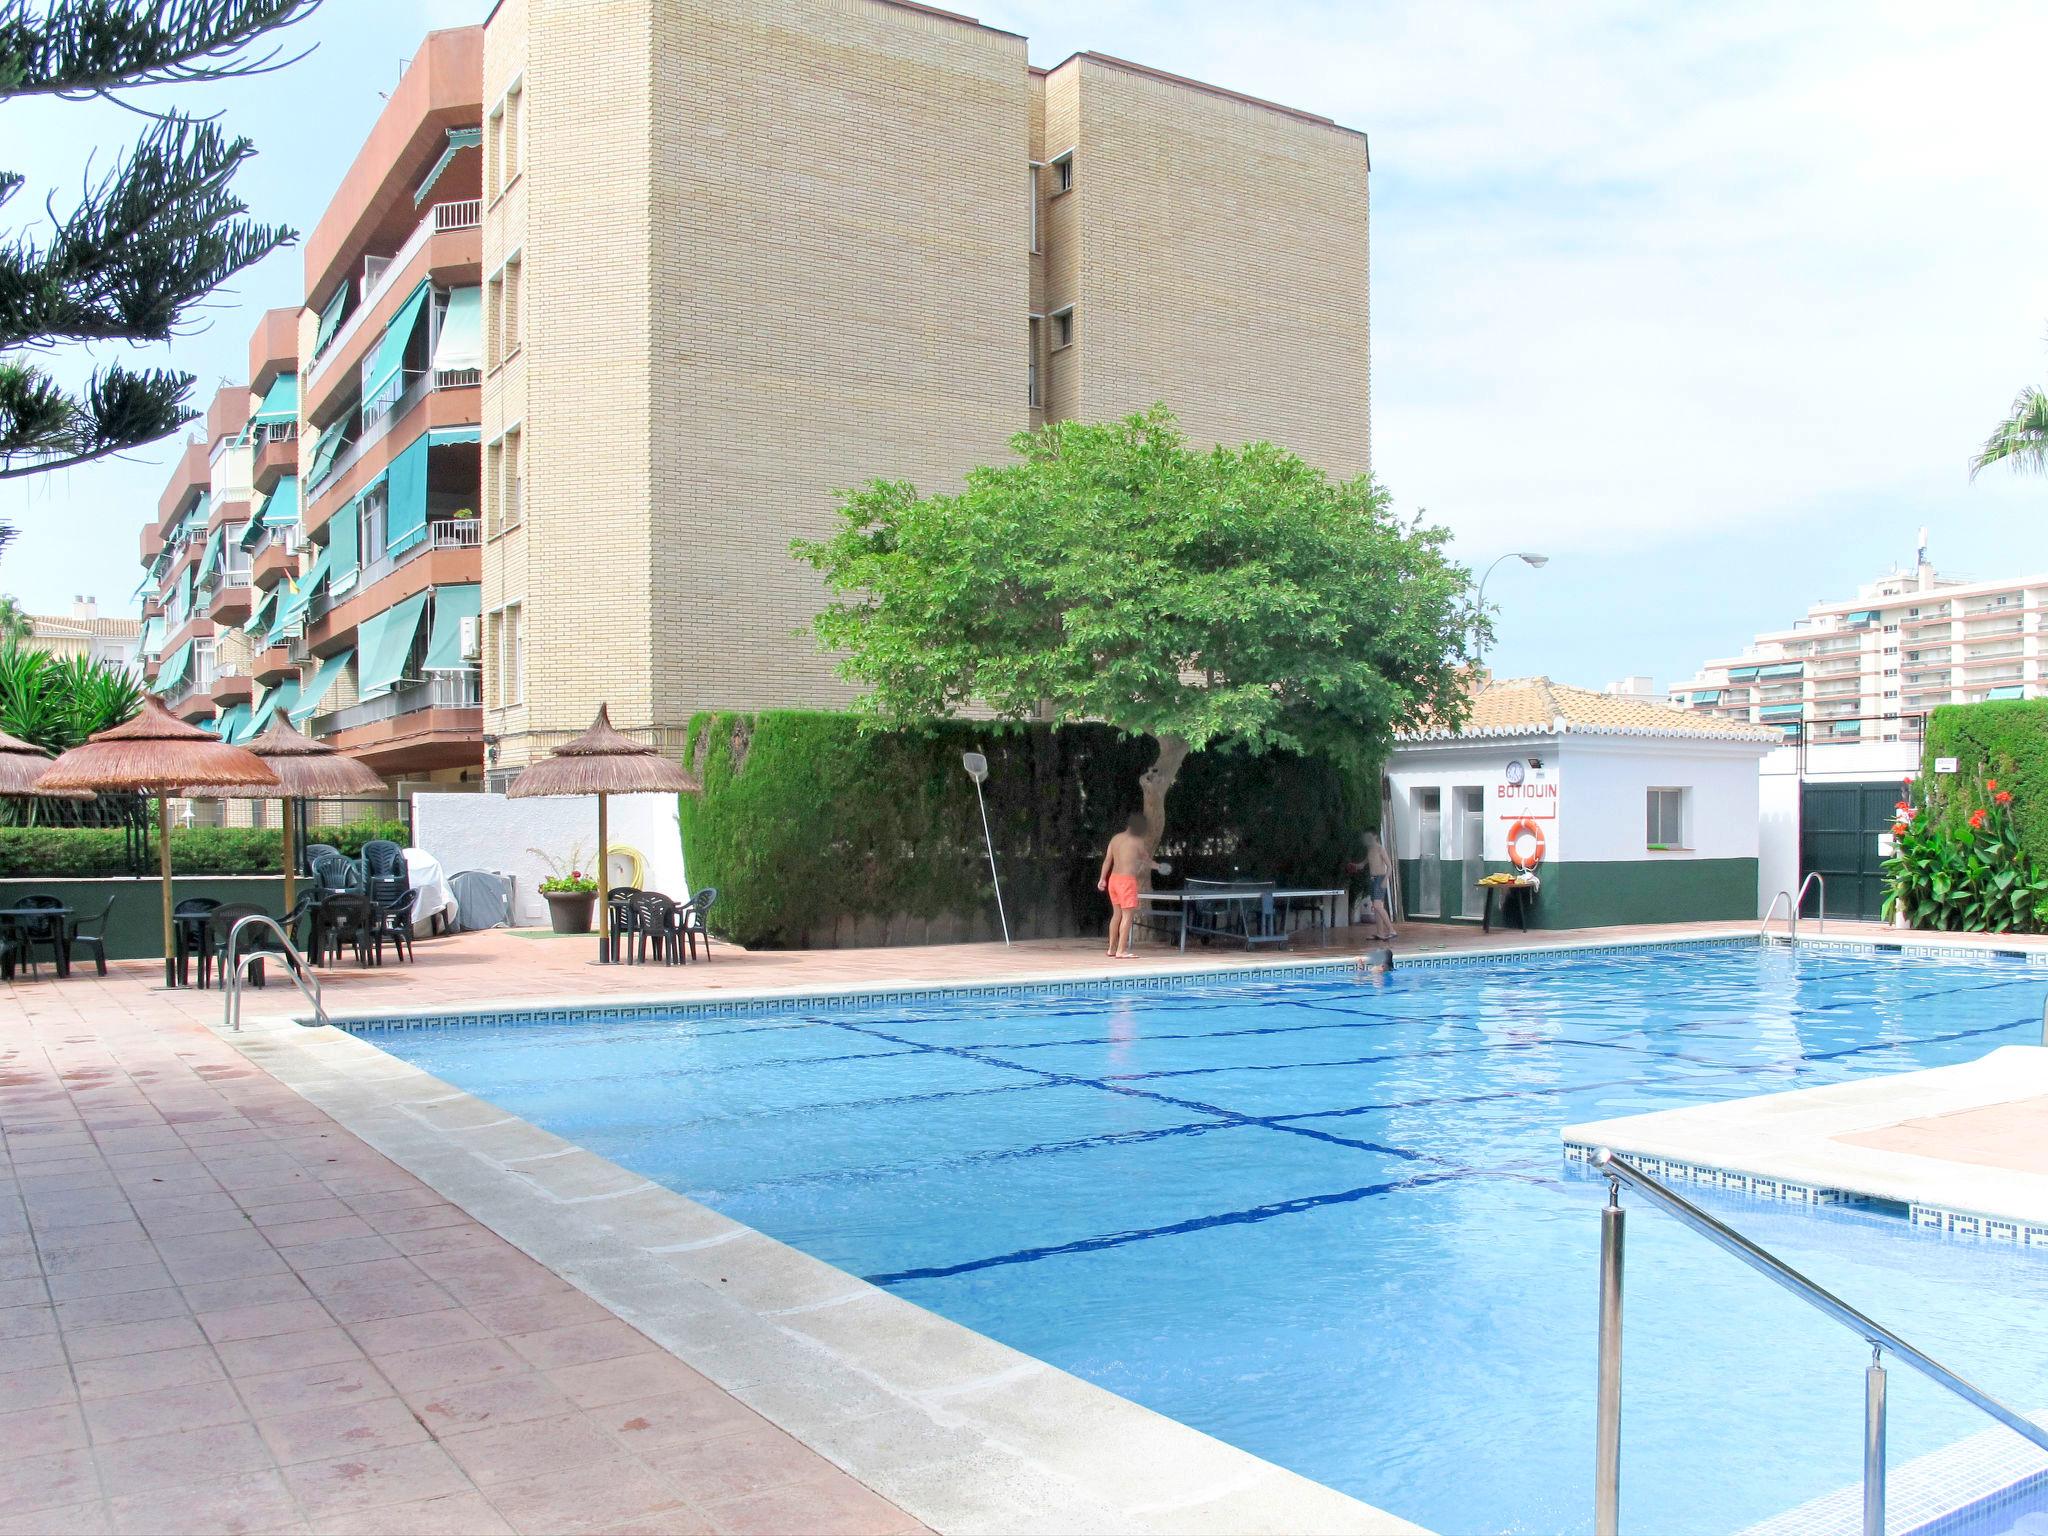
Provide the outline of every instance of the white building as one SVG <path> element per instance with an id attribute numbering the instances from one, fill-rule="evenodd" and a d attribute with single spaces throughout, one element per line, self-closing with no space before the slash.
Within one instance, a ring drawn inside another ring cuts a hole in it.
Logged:
<path id="1" fill-rule="evenodd" d="M 69 615 L 29 615 L 32 632 L 26 646 L 60 657 L 83 656 L 112 667 L 138 672 L 140 622 L 134 618 L 100 616 L 94 598 L 82 596 L 76 597 Z"/>
<path id="2" fill-rule="evenodd" d="M 1456 731 L 1422 731 L 1398 739 L 1385 771 L 1391 793 L 1384 817 L 1385 834 L 1400 868 L 1405 911 L 1410 917 L 1478 919 L 1483 901 L 1478 878 L 1508 868 L 1510 835 L 1541 849 L 1541 891 L 1529 913 L 1530 926 L 1551 928 L 1757 918 L 1760 879 L 1760 759 L 1783 741 L 1779 733 L 1742 722 L 1707 718 L 1653 699 L 1560 686 L 1540 677 L 1491 682 L 1474 698 L 1467 722 Z"/>
<path id="3" fill-rule="evenodd" d="M 1758 634 L 1743 655 L 1707 661 L 1696 676 L 1669 689 L 1670 702 L 1712 717 L 1768 724 L 1812 742 L 1918 740 L 1920 718 L 1937 705 L 2048 695 L 2043 615 L 2048 609 L 2048 574 L 1979 583 L 1940 577 L 1928 560 L 1924 530 L 1914 568 L 1864 585 L 1854 599 L 1817 604 L 1791 628 Z"/>

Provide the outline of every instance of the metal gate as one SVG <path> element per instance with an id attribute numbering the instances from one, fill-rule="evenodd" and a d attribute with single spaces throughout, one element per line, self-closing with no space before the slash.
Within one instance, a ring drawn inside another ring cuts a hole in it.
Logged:
<path id="1" fill-rule="evenodd" d="M 1825 882 L 1829 916 L 1877 920 L 1881 915 L 1884 885 L 1880 837 L 1889 833 L 1900 791 L 1896 779 L 1877 782 L 1807 782 L 1801 786 L 1800 879 L 1817 871 Z M 1819 892 L 1809 891 L 1800 911 L 1803 917 L 1818 913 Z"/>

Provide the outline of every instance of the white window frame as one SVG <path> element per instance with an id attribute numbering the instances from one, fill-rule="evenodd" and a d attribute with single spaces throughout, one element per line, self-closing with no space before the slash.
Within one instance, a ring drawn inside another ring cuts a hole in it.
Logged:
<path id="1" fill-rule="evenodd" d="M 1076 339 L 1075 306 L 1070 304 L 1049 312 L 1050 330 L 1048 336 L 1048 354 L 1056 354 L 1074 345 Z M 1063 330 L 1065 339 L 1061 339 Z"/>
<path id="2" fill-rule="evenodd" d="M 1646 790 L 1646 848 L 1651 851 L 1689 851 L 1691 847 L 1690 829 L 1692 792 L 1690 786 L 1649 786 Z M 1666 797 L 1676 797 L 1675 816 L 1675 837 L 1658 835 L 1668 830 L 1667 819 L 1670 814 L 1670 800 Z"/>
<path id="3" fill-rule="evenodd" d="M 1053 171 L 1053 185 L 1048 196 L 1057 197 L 1072 191 L 1074 184 L 1074 149 L 1068 149 L 1047 162 Z"/>

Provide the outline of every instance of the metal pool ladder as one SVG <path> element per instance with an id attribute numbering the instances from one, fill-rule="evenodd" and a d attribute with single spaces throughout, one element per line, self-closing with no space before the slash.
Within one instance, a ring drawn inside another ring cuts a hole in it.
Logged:
<path id="1" fill-rule="evenodd" d="M 1872 1360 L 1866 1372 L 1862 1536 L 1885 1536 L 1886 1374 L 1881 1360 L 1886 1349 L 1932 1381 L 2044 1450 L 2048 1450 L 2048 1431 L 1993 1398 L 1660 1183 L 1603 1147 L 1590 1160 L 1609 1182 L 1609 1200 L 1602 1212 L 1600 1275 L 1598 1395 L 1596 1445 L 1595 1536 L 1617 1536 L 1619 1499 L 1622 1289 L 1624 1215 L 1619 1192 L 1624 1182 L 1681 1222 L 1859 1336 L 1872 1348 Z"/>
<path id="2" fill-rule="evenodd" d="M 279 951 L 256 950 L 237 956 L 237 945 L 243 931 L 254 924 L 275 934 L 289 973 L 300 991 L 312 1005 L 317 1023 L 324 1026 L 329 1022 L 323 1007 L 319 980 L 278 922 L 264 914 L 254 913 L 239 918 L 231 929 L 225 948 L 223 963 L 224 1010 L 223 1027 L 239 1033 L 241 1026 L 241 997 L 248 967 L 268 957 L 277 958 Z"/>
<path id="3" fill-rule="evenodd" d="M 1782 889 L 1774 897 L 1760 925 L 1759 933 L 1760 937 L 1768 933 L 1771 920 L 1777 913 L 1780 903 L 1786 904 L 1789 940 L 1796 944 L 1798 937 L 1799 912 L 1806 890 L 1810 887 L 1818 886 L 1820 895 L 1817 928 L 1824 933 L 1826 916 L 1825 879 L 1818 871 L 1808 872 L 1795 894 Z"/>

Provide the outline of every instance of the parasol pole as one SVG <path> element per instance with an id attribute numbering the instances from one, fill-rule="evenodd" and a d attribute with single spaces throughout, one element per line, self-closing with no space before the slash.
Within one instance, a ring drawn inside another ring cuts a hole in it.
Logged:
<path id="1" fill-rule="evenodd" d="M 598 851 L 597 855 L 598 923 L 600 939 L 599 952 L 600 963 L 612 962 L 608 899 L 608 832 L 606 791 L 598 790 L 597 798 Z"/>
<path id="2" fill-rule="evenodd" d="M 283 816 L 282 837 L 284 891 L 284 910 L 288 915 L 293 907 L 295 896 L 295 860 L 293 848 L 293 824 L 297 801 L 287 796 L 281 803 Z"/>
<path id="3" fill-rule="evenodd" d="M 169 792 L 167 788 L 159 792 L 159 817 L 160 871 L 162 891 L 162 936 L 165 967 L 165 985 L 167 989 L 174 986 L 174 967 L 172 865 L 169 837 L 170 831 Z"/>

